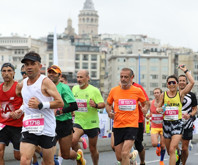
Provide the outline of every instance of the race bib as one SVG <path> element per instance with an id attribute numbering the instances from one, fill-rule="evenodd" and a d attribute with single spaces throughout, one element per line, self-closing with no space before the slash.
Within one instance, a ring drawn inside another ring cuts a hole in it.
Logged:
<path id="1" fill-rule="evenodd" d="M 132 111 L 136 109 L 136 100 L 130 99 L 119 99 L 118 103 L 119 109 L 119 110 L 126 111 Z"/>
<path id="2" fill-rule="evenodd" d="M 78 112 L 88 112 L 87 107 L 87 99 L 76 99 L 76 100 L 78 107 Z"/>
<path id="3" fill-rule="evenodd" d="M 7 126 L 1 123 L 0 124 L 0 132 L 5 126 Z"/>
<path id="4" fill-rule="evenodd" d="M 163 121 L 163 115 L 161 114 L 152 114 L 152 122 L 156 124 L 161 124 Z"/>
<path id="5" fill-rule="evenodd" d="M 23 122 L 23 126 L 27 129 L 29 133 L 42 133 L 42 132 L 44 128 L 44 116 L 41 114 L 33 114 L 31 115 L 25 115 Z"/>
<path id="6" fill-rule="evenodd" d="M 178 120 L 178 111 L 179 113 L 178 107 L 176 107 L 170 106 L 172 107 L 168 106 L 167 105 L 164 115 L 164 120 Z"/>

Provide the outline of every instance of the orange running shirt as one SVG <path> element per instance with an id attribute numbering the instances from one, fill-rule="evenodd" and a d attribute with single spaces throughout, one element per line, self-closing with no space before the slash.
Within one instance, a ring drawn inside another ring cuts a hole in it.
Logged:
<path id="1" fill-rule="evenodd" d="M 129 87 L 131 88 L 127 90 L 124 90 L 119 86 L 112 88 L 107 99 L 107 102 L 111 105 L 112 105 L 114 101 L 114 114 L 115 112 L 113 128 L 117 128 L 134 127 L 138 128 L 139 113 L 138 106 L 138 101 L 141 102 L 145 102 L 146 100 L 145 96 L 143 92 L 140 88 L 133 86 Z"/>

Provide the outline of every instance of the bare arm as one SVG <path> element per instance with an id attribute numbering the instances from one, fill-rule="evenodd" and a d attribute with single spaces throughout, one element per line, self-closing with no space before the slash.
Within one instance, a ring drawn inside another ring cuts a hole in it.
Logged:
<path id="1" fill-rule="evenodd" d="M 141 109 L 144 115 L 144 117 L 147 113 L 150 106 L 150 102 L 148 101 L 144 101 L 146 102 L 141 103 L 142 107 Z"/>
<path id="2" fill-rule="evenodd" d="M 16 94 L 18 97 L 22 97 L 21 92 L 23 85 L 23 80 L 22 82 L 17 84 L 16 89 Z"/>
<path id="3" fill-rule="evenodd" d="M 50 107 L 51 109 L 60 108 L 64 106 L 64 103 L 58 91 L 57 90 L 56 86 L 55 85 L 50 79 L 46 78 L 43 80 L 43 82 L 44 88 L 47 94 L 48 92 L 49 96 L 53 97 L 54 99 L 55 100 L 50 102 Z"/>
<path id="4" fill-rule="evenodd" d="M 194 83 L 194 78 L 192 76 L 189 72 L 189 70 L 188 72 L 186 66 L 182 67 L 178 67 L 183 71 L 186 72 L 186 74 L 185 72 L 186 76 L 189 81 L 189 82 L 184 89 L 180 91 L 181 100 L 183 103 L 183 99 L 185 95 L 189 93 L 194 85 L 195 81 Z"/>
<path id="5" fill-rule="evenodd" d="M 89 102 L 89 103 L 91 107 L 99 109 L 101 109 L 105 107 L 105 103 L 103 102 L 96 104 L 91 98 Z"/>
<path id="6" fill-rule="evenodd" d="M 111 105 L 107 102 L 106 106 L 106 110 L 108 114 L 109 118 L 114 119 L 114 113 L 112 111 L 112 105 Z"/>
<path id="7" fill-rule="evenodd" d="M 156 110 L 158 113 L 163 112 L 162 105 L 163 107 L 164 101 L 164 94 L 163 92 L 160 96 L 159 102 L 157 107 Z"/>

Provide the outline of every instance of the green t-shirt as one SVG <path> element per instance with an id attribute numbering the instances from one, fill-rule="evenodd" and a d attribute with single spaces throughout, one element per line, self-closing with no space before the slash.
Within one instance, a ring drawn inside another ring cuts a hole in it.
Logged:
<path id="1" fill-rule="evenodd" d="M 76 102 L 76 101 L 71 91 L 71 90 L 68 85 L 58 82 L 60 83 L 56 86 L 58 91 L 62 98 L 64 103 L 64 107 L 69 107 L 69 103 Z M 58 116 L 56 116 L 56 120 L 63 121 L 67 120 L 72 119 L 71 112 L 69 113 L 65 113 Z"/>
<path id="2" fill-rule="evenodd" d="M 95 87 L 91 85 L 88 85 L 88 87 L 84 89 L 80 89 L 79 85 L 75 86 L 74 86 L 72 90 L 73 93 L 75 98 L 78 105 L 78 111 L 75 111 L 75 118 L 74 123 L 78 124 L 84 129 L 100 128 L 99 127 L 99 119 L 97 109 L 90 106 L 89 103 L 90 99 L 92 99 L 96 104 L 100 103 L 104 102 L 104 101 L 99 90 Z"/>

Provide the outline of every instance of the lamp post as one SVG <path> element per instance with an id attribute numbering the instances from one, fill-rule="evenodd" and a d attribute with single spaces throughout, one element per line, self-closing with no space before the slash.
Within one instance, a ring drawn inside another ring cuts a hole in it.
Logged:
<path id="1" fill-rule="evenodd" d="M 139 77 L 138 84 L 141 84 L 141 74 L 140 61 L 140 49 L 138 49 L 138 68 L 139 74 L 138 72 L 139 76 L 137 77 Z"/>

